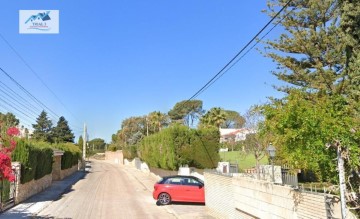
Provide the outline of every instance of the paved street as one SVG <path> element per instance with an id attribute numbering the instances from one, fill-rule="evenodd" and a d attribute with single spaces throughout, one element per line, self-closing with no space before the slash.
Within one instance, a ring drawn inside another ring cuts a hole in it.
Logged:
<path id="1" fill-rule="evenodd" d="M 91 167 L 90 171 L 85 178 L 77 183 L 59 199 L 53 202 L 37 214 L 37 216 L 48 218 L 176 218 L 173 213 L 169 210 L 167 206 L 163 207 L 156 206 L 156 202 L 151 198 L 151 193 L 142 182 L 137 179 L 127 168 L 121 168 L 117 165 L 105 162 L 93 160 L 91 163 Z"/>
<path id="2" fill-rule="evenodd" d="M 140 171 L 131 166 L 125 166 L 105 161 L 92 160 L 87 167 L 87 174 L 80 171 L 61 181 L 55 181 L 49 188 L 12 208 L 7 211 L 0 214 L 0 218 L 70 218 L 75 219 L 90 218 L 127 218 L 131 219 L 142 218 L 157 218 L 202 219 L 213 219 L 213 217 L 209 216 L 204 205 L 180 203 L 164 206 L 157 206 L 155 201 L 152 197 L 153 186 L 157 179 L 154 175 Z"/>

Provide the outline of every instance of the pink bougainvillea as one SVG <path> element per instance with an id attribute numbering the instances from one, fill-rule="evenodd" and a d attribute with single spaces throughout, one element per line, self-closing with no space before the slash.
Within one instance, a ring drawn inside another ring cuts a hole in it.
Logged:
<path id="1" fill-rule="evenodd" d="M 11 164 L 11 160 L 9 156 L 10 155 L 4 154 L 0 152 L 0 171 L 1 177 L 6 179 L 10 181 L 14 181 L 15 179 L 15 177 L 12 170 Z"/>
<path id="2" fill-rule="evenodd" d="M 19 133 L 19 129 L 15 127 L 10 127 L 9 129 L 8 127 L 7 134 L 7 135 L 12 137 L 13 136 L 18 136 L 20 132 Z"/>
<path id="3" fill-rule="evenodd" d="M 11 164 L 11 160 L 10 156 L 12 151 L 14 150 L 16 146 L 16 142 L 14 139 L 14 137 L 19 135 L 19 130 L 15 127 L 9 127 L 6 132 L 6 136 L 0 136 L 0 180 L 2 179 L 6 179 L 10 181 L 14 181 L 15 177 L 13 173 Z"/>

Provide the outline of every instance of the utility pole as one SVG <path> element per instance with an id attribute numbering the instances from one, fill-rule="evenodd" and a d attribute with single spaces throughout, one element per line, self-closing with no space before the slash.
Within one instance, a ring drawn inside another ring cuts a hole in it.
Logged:
<path id="1" fill-rule="evenodd" d="M 84 135 L 83 140 L 83 154 L 82 158 L 84 170 L 85 170 L 85 165 L 86 153 L 87 133 L 87 128 L 85 122 L 84 124 L 84 130 L 83 137 Z"/>
<path id="2" fill-rule="evenodd" d="M 341 207 L 342 219 L 346 219 L 347 214 L 346 209 L 346 199 L 345 194 L 346 186 L 345 181 L 344 164 L 344 160 L 342 156 L 342 151 L 341 146 L 338 142 L 337 147 L 337 156 L 339 175 L 340 193 L 341 203 Z"/>

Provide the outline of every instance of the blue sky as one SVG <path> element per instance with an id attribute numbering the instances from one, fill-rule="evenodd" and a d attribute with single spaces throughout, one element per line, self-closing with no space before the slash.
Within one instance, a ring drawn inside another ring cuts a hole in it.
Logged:
<path id="1" fill-rule="evenodd" d="M 3 0 L 1 8 L 0 33 L 35 72 L 35 74 L 25 65 L 4 40 L 0 37 L 0 66 L 26 89 L 58 116 L 65 116 L 78 139 L 84 123 L 88 125 L 88 132 L 91 139 L 98 137 L 110 141 L 112 134 L 119 130 L 123 119 L 133 116 L 142 116 L 154 111 L 168 112 L 177 102 L 188 99 L 208 81 L 270 20 L 261 10 L 266 9 L 266 1 L 234 1 L 199 0 L 195 1 L 153 0 L 102 1 L 96 0 L 49 0 Z M 271 85 L 280 84 L 271 73 L 277 66 L 269 59 L 263 57 L 257 50 L 253 50 L 228 72 L 197 98 L 203 100 L 205 110 L 215 107 L 238 111 L 241 115 L 252 105 L 266 102 L 268 96 L 281 96 Z M 60 10 L 60 34 L 19 34 L 19 10 Z M 35 122 L 36 116 L 25 116 L 6 104 L 0 99 L 0 112 L 13 111 L 27 127 Z M 1 71 L 0 80 L 15 90 L 19 89 Z M 275 38 L 279 35 L 280 29 L 275 29 L 268 37 Z M 57 122 L 56 116 L 52 116 L 53 122 Z"/>

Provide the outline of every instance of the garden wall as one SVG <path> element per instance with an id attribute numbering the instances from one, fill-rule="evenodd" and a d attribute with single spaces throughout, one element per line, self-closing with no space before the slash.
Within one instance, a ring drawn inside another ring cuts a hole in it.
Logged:
<path id="1" fill-rule="evenodd" d="M 52 182 L 52 174 L 49 174 L 37 180 L 33 180 L 24 184 L 21 184 L 19 179 L 16 182 L 16 187 L 15 204 L 17 204 L 40 192 L 44 190 L 50 186 Z"/>
<path id="2" fill-rule="evenodd" d="M 205 193 L 206 205 L 213 216 L 220 218 L 241 218 L 245 219 L 268 218 L 290 219 L 307 218 L 341 218 L 339 200 L 327 194 L 301 192 L 292 188 L 287 186 L 277 185 L 270 182 L 239 176 L 234 177 L 221 175 L 209 172 L 204 172 L 205 182 Z"/>
<path id="3" fill-rule="evenodd" d="M 114 152 L 110 151 L 106 151 L 105 154 L 105 160 L 108 160 L 121 165 L 124 163 L 123 153 L 122 150 L 119 150 Z"/>

